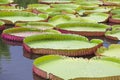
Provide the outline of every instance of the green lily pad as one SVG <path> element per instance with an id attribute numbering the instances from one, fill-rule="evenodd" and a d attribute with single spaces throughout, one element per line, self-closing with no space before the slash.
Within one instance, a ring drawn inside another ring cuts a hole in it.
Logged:
<path id="1" fill-rule="evenodd" d="M 0 21 L 0 30 L 4 30 L 5 29 L 5 25 L 4 27 L 5 23 L 2 21 Z"/>
<path id="2" fill-rule="evenodd" d="M 75 10 L 68 8 L 50 8 L 45 11 L 45 12 L 49 14 L 51 17 L 51 15 L 60 14 L 74 14 L 75 12 Z"/>
<path id="3" fill-rule="evenodd" d="M 103 2 L 109 5 L 120 5 L 120 0 L 103 0 Z"/>
<path id="4" fill-rule="evenodd" d="M 71 9 L 75 9 L 80 6 L 76 4 L 51 4 L 50 6 L 54 8 L 64 8 L 64 9 L 66 8 L 69 9 L 67 8 Z"/>
<path id="5" fill-rule="evenodd" d="M 120 15 L 119 14 L 118 15 L 114 15 L 113 14 L 112 19 L 115 19 L 120 20 Z"/>
<path id="6" fill-rule="evenodd" d="M 114 9 L 110 12 L 113 14 L 119 14 L 120 13 L 120 9 L 118 8 L 119 9 Z"/>
<path id="7" fill-rule="evenodd" d="M 104 22 L 109 18 L 109 14 L 103 13 L 91 13 L 93 14 L 89 14 L 88 16 L 82 18 L 90 20 L 94 22 Z"/>
<path id="8" fill-rule="evenodd" d="M 71 0 L 61 0 L 63 1 L 59 0 L 38 0 L 38 2 L 43 3 L 49 3 L 47 4 L 54 3 L 71 3 Z"/>
<path id="9" fill-rule="evenodd" d="M 29 28 L 20 27 L 16 28 L 12 28 L 4 30 L 2 34 L 2 38 L 4 39 L 16 41 L 21 41 L 26 37 L 39 34 L 47 34 L 51 33 L 49 34 L 56 33 L 60 33 L 58 31 L 52 30 L 41 30 L 33 28 Z"/>
<path id="10" fill-rule="evenodd" d="M 93 10 L 86 10 L 85 13 L 97 13 L 102 12 L 100 13 L 104 12 L 108 12 L 112 9 L 108 8 L 104 8 L 100 7 L 102 8 L 97 8 Z"/>
<path id="11" fill-rule="evenodd" d="M 24 44 L 28 46 L 27 48 L 24 45 L 25 49 L 28 49 L 28 48 L 33 51 L 30 51 L 36 54 L 58 54 L 70 56 L 77 56 L 82 55 L 91 54 L 92 52 L 92 55 L 94 51 L 93 50 L 97 48 L 99 44 L 100 45 L 102 44 L 102 40 L 95 39 L 94 41 L 94 39 L 90 41 L 87 41 L 89 40 L 85 37 L 77 35 L 69 34 L 41 34 L 43 35 L 39 35 L 28 37 L 27 36 L 24 40 Z M 44 50 L 46 51 L 41 51 Z"/>
<path id="12" fill-rule="evenodd" d="M 46 22 L 27 22 L 25 23 L 16 23 L 16 26 L 19 27 L 34 28 L 42 30 L 53 29 L 54 26 Z"/>
<path id="13" fill-rule="evenodd" d="M 87 0 L 89 1 L 83 0 L 71 0 L 75 3 L 81 5 L 86 5 L 87 6 L 96 4 L 94 5 L 102 5 L 103 4 L 102 1 L 96 0 Z"/>
<path id="14" fill-rule="evenodd" d="M 113 26 L 111 32 L 109 29 L 105 34 L 105 36 L 110 39 L 116 40 L 120 40 L 120 25 L 116 25 L 118 26 Z"/>
<path id="15" fill-rule="evenodd" d="M 111 44 L 108 48 L 102 47 L 97 50 L 96 55 L 101 55 L 105 56 L 112 57 L 120 59 L 120 52 L 119 54 L 120 48 L 120 44 Z"/>
<path id="16" fill-rule="evenodd" d="M 0 6 L 0 10 L 3 11 L 20 11 L 25 9 L 23 8 L 17 8 L 14 6 Z"/>
<path id="17" fill-rule="evenodd" d="M 89 59 L 91 60 L 80 58 L 74 58 L 58 56 L 50 55 L 49 56 L 45 56 L 35 59 L 33 65 L 34 65 L 33 67 L 33 71 L 38 75 L 46 79 L 50 79 L 50 80 L 54 79 L 59 80 L 110 80 L 119 79 L 120 77 L 120 64 L 116 62 L 112 62 L 115 60 L 113 58 L 111 61 L 107 60 L 99 59 Z"/>
<path id="18" fill-rule="evenodd" d="M 65 30 L 69 32 L 71 31 L 71 34 L 73 32 L 77 34 L 81 33 L 79 34 L 82 35 L 83 35 L 86 36 L 91 34 L 91 36 L 95 36 L 96 35 L 97 37 L 97 33 L 102 36 L 103 35 L 104 35 L 105 32 L 107 28 L 108 28 L 110 27 L 104 24 L 92 23 L 82 23 L 78 22 L 80 23 L 65 23 L 57 25 L 56 29 Z M 104 33 L 102 35 L 100 34 L 102 32 Z M 87 32 L 88 32 L 88 33 L 87 34 Z M 93 35 L 93 33 L 94 33 L 94 34 Z M 86 34 L 87 35 L 85 35 L 85 34 Z"/>
<path id="19" fill-rule="evenodd" d="M 48 10 L 46 9 L 50 8 L 50 6 L 45 4 L 29 4 L 27 7 L 27 9 L 31 9 L 44 10 Z"/>
<path id="20" fill-rule="evenodd" d="M 8 4 L 14 1 L 12 0 L 0 0 L 0 4 Z"/>
<path id="21" fill-rule="evenodd" d="M 19 11 L 1 11 L 0 14 L 0 19 L 6 22 L 6 25 L 8 23 L 9 25 L 9 23 L 13 24 L 18 21 L 24 21 L 22 22 L 27 21 L 39 21 L 44 20 L 47 18 L 44 16 L 47 16 L 47 14 L 42 14 L 38 16 L 35 14 L 29 12 Z"/>
<path id="22" fill-rule="evenodd" d="M 65 23 L 71 20 L 71 17 L 67 15 L 58 15 L 54 16 L 47 21 L 53 25 L 57 25 L 63 23 Z"/>

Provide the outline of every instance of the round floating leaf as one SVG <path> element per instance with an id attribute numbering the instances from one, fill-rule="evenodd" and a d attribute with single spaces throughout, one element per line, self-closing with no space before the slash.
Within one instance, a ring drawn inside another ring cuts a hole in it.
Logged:
<path id="1" fill-rule="evenodd" d="M 111 44 L 108 48 L 102 47 L 97 50 L 96 55 L 101 55 L 110 57 L 114 57 L 119 59 L 120 57 L 120 51 L 119 53 L 120 49 L 120 44 Z"/>
<path id="2" fill-rule="evenodd" d="M 16 28 L 12 28 L 4 30 L 2 34 L 2 38 L 4 39 L 16 41 L 21 41 L 26 37 L 39 34 L 47 34 L 52 33 L 50 34 L 55 33 L 60 33 L 58 31 L 52 30 L 41 30 L 33 28 L 29 28 L 20 27 Z"/>
<path id="3" fill-rule="evenodd" d="M 106 38 L 112 39 L 115 40 L 120 40 L 120 25 L 116 25 L 118 26 L 114 26 L 113 25 L 112 30 L 108 30 L 105 34 Z"/>
<path id="4" fill-rule="evenodd" d="M 47 14 L 43 14 L 42 16 L 42 14 L 38 16 L 37 15 L 30 12 L 18 11 L 1 11 L 0 14 L 0 19 L 5 21 L 6 23 L 10 22 L 9 23 L 11 22 L 11 24 L 16 22 L 19 21 L 24 21 L 22 22 L 27 21 L 38 21 L 45 20 L 46 19 L 45 15 Z M 6 22 L 7 21 L 9 22 Z"/>
<path id="5" fill-rule="evenodd" d="M 54 3 L 71 3 L 71 0 L 37 0 L 41 3 L 45 3 L 47 4 Z"/>
<path id="6" fill-rule="evenodd" d="M 56 29 L 62 31 L 60 32 L 65 31 L 69 33 L 78 34 L 86 36 L 103 36 L 107 28 L 108 28 L 110 27 L 104 24 L 92 23 L 82 23 L 78 22 L 80 23 L 66 23 L 57 25 L 57 27 L 55 27 Z"/>
<path id="7" fill-rule="evenodd" d="M 45 56 L 35 59 L 33 65 L 34 65 L 33 67 L 33 71 L 38 75 L 44 77 L 42 78 L 53 80 L 53 79 L 58 80 L 109 80 L 120 79 L 120 64 L 116 62 L 115 61 L 114 59 L 110 60 L 100 59 L 89 59 L 91 60 L 80 58 L 74 58 L 58 56 L 50 55 L 49 56 Z"/>
<path id="8" fill-rule="evenodd" d="M 50 8 L 50 6 L 45 4 L 29 4 L 27 8 L 27 9 L 31 9 L 44 10 L 48 10 L 46 9 Z"/>
<path id="9" fill-rule="evenodd" d="M 117 6 L 118 5 L 119 7 L 120 3 L 120 0 L 103 0 L 104 5 L 116 5 Z"/>
<path id="10" fill-rule="evenodd" d="M 119 14 L 120 13 L 120 9 L 118 8 L 119 9 L 114 9 L 110 12 L 113 14 Z"/>
<path id="11" fill-rule="evenodd" d="M 69 34 L 41 34 L 43 35 L 39 35 L 27 37 L 24 40 L 24 46 L 25 50 L 31 50 L 30 52 L 37 54 L 59 54 L 69 56 L 78 56 L 90 54 L 93 54 L 94 50 L 100 46 L 101 46 L 102 42 L 102 40 L 95 39 L 95 40 L 88 41 L 88 39 L 86 37 L 77 35 Z"/>
<path id="12" fill-rule="evenodd" d="M 46 22 L 27 22 L 25 23 L 16 23 L 16 26 L 19 27 L 34 28 L 42 30 L 53 29 L 54 26 Z"/>
<path id="13" fill-rule="evenodd" d="M 75 9 L 80 6 L 76 4 L 51 4 L 50 6 L 54 8 L 61 8 L 66 9 L 64 8 L 69 9 Z"/>
<path id="14" fill-rule="evenodd" d="M 103 13 L 91 13 L 93 14 L 89 14 L 88 16 L 82 18 L 84 18 L 90 20 L 94 22 L 104 22 L 109 18 L 109 14 Z"/>
<path id="15" fill-rule="evenodd" d="M 23 8 L 17 8 L 14 6 L 0 6 L 0 10 L 3 11 L 20 11 L 25 9 Z"/>

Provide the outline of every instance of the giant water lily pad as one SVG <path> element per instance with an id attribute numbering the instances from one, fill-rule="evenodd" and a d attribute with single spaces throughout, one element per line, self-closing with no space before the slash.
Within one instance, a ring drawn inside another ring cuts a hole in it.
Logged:
<path id="1" fill-rule="evenodd" d="M 4 24 L 6 24 L 2 21 L 0 21 L 0 30 L 6 29 L 5 28 Z"/>
<path id="2" fill-rule="evenodd" d="M 96 39 L 94 39 L 90 41 L 89 42 L 87 38 L 82 36 L 70 34 L 41 34 L 43 35 L 39 35 L 27 37 L 24 40 L 24 46 L 25 50 L 28 50 L 26 51 L 31 52 L 37 54 L 57 54 L 69 56 L 77 56 L 88 55 L 93 54 L 93 53 L 96 49 L 102 45 L 102 40 Z"/>
<path id="3" fill-rule="evenodd" d="M 24 38 L 30 36 L 39 34 L 43 34 L 54 33 L 60 33 L 54 30 L 40 30 L 33 28 L 26 28 L 20 27 L 18 28 L 12 28 L 4 30 L 2 34 L 2 38 L 5 39 L 14 41 L 18 41 L 22 42 Z"/>
<path id="4" fill-rule="evenodd" d="M 114 9 L 110 12 L 113 14 L 119 14 L 120 13 L 120 9 L 118 8 L 116 9 Z"/>
<path id="5" fill-rule="evenodd" d="M 45 4 L 29 4 L 27 7 L 27 9 L 34 9 L 41 10 L 45 10 L 49 8 L 50 8 L 50 6 Z"/>
<path id="6" fill-rule="evenodd" d="M 42 30 L 53 29 L 54 26 L 49 23 L 45 22 L 27 22 L 25 23 L 16 23 L 16 27 L 23 27 L 30 28 L 34 28 Z"/>
<path id="7" fill-rule="evenodd" d="M 38 16 L 35 14 L 28 12 L 20 11 L 22 12 L 18 11 L 1 11 L 0 14 L 0 19 L 6 22 L 6 24 L 14 24 L 16 22 L 21 21 L 25 22 L 23 21 L 39 21 L 47 19 L 47 14 L 41 14 Z"/>
<path id="8" fill-rule="evenodd" d="M 109 20 L 109 22 L 114 23 L 115 23 L 119 24 L 120 22 L 120 15 L 118 14 L 116 15 L 112 15 L 112 16 Z"/>
<path id="9" fill-rule="evenodd" d="M 105 34 L 106 38 L 114 40 L 120 40 L 120 25 L 115 25 L 117 26 L 113 26 L 111 32 L 109 29 Z"/>
<path id="10" fill-rule="evenodd" d="M 113 5 L 118 6 L 120 5 L 120 0 L 103 0 L 104 5 L 109 5 L 107 6 L 111 5 L 109 6 L 115 6 Z"/>
<path id="11" fill-rule="evenodd" d="M 13 6 L 0 6 L 0 11 L 19 11 L 24 10 L 24 8 L 20 8 Z"/>
<path id="12" fill-rule="evenodd" d="M 57 25 L 63 23 L 65 23 L 71 20 L 71 17 L 67 15 L 58 15 L 54 16 L 47 21 L 53 25 Z M 72 16 L 73 16 L 73 15 L 72 14 Z"/>
<path id="13" fill-rule="evenodd" d="M 85 19 L 90 20 L 94 22 L 106 22 L 108 20 L 109 16 L 109 14 L 103 13 L 94 13 L 90 14 L 88 16 L 84 17 Z"/>
<path id="14" fill-rule="evenodd" d="M 71 3 L 71 0 L 37 0 L 41 3 L 49 4 L 56 3 Z"/>
<path id="15" fill-rule="evenodd" d="M 102 47 L 97 50 L 96 55 L 101 55 L 110 57 L 114 57 L 119 59 L 120 57 L 120 51 L 119 53 L 120 49 L 120 44 L 111 44 L 108 48 Z"/>
<path id="16" fill-rule="evenodd" d="M 33 67 L 33 71 L 38 75 L 46 79 L 55 80 L 116 80 L 114 79 L 119 80 L 120 78 L 120 65 L 117 61 L 115 62 L 113 58 L 111 61 L 102 59 L 91 59 L 89 60 L 81 58 L 72 58 L 59 56 L 49 55 L 50 56 L 45 56 L 35 59 L 33 65 L 34 65 Z"/>
<path id="17" fill-rule="evenodd" d="M 75 10 L 69 8 L 65 8 L 61 7 L 63 8 L 50 8 L 45 11 L 48 15 L 49 13 L 49 16 L 51 16 L 63 14 L 74 14 L 75 12 Z"/>
<path id="18" fill-rule="evenodd" d="M 106 13 L 110 11 L 111 9 L 112 8 L 99 7 L 98 6 L 94 7 L 91 7 L 87 6 L 89 7 L 83 6 L 79 6 L 81 7 L 77 8 L 77 12 L 80 14 L 83 10 L 84 12 L 82 13 L 86 14 L 95 13 L 103 13 L 101 12 L 105 13 L 106 11 Z"/>
<path id="19" fill-rule="evenodd" d="M 80 6 L 76 4 L 51 4 L 50 6 L 54 8 L 65 8 L 69 9 L 67 8 L 71 9 L 75 9 Z"/>
<path id="20" fill-rule="evenodd" d="M 80 23 L 67 23 L 56 25 L 58 26 L 54 28 L 56 29 L 64 33 L 64 32 L 67 33 L 77 34 L 85 36 L 103 36 L 104 35 L 106 30 L 109 26 L 105 25 L 105 24 L 91 23 L 82 23 L 78 22 Z"/>

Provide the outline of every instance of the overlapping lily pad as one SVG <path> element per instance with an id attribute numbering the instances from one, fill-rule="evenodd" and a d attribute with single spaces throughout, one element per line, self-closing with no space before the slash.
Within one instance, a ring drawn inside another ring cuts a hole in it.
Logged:
<path id="1" fill-rule="evenodd" d="M 38 35 L 27 37 L 24 39 L 24 49 L 29 52 L 36 54 L 57 54 L 69 56 L 78 56 L 87 55 L 94 54 L 94 50 L 95 52 L 97 48 L 101 46 L 103 41 L 98 39 L 94 39 L 90 41 L 88 41 L 88 39 L 86 37 L 77 35 L 69 34 L 41 34 L 43 35 Z"/>
<path id="2" fill-rule="evenodd" d="M 57 27 L 55 27 L 55 29 L 60 31 L 64 33 L 68 33 L 77 34 L 85 36 L 104 36 L 106 29 L 110 27 L 104 24 L 92 23 L 82 23 L 78 22 L 80 23 L 66 23 L 57 25 Z"/>
<path id="3" fill-rule="evenodd" d="M 34 59 L 33 67 L 33 71 L 38 75 L 46 79 L 55 80 L 116 80 L 114 79 L 119 80 L 120 78 L 120 65 L 117 60 L 116 62 L 114 59 L 114 58 L 109 61 L 110 60 L 100 59 L 89 59 L 91 60 L 80 58 L 72 58 L 59 56 L 49 55 L 50 56 L 45 56 L 38 58 L 35 60 Z"/>
<path id="4" fill-rule="evenodd" d="M 5 29 L 5 25 L 4 27 L 5 23 L 2 21 L 0 21 L 0 31 Z"/>
<path id="5" fill-rule="evenodd" d="M 48 15 L 47 17 L 47 14 L 39 14 L 39 16 L 38 16 L 35 14 L 29 12 L 19 11 L 1 11 L 0 14 L 0 19 L 4 21 L 5 21 L 6 24 L 14 24 L 16 22 L 21 21 L 19 22 L 33 21 L 39 21 L 47 19 Z"/>
<path id="6" fill-rule="evenodd" d="M 51 4 L 50 6 L 54 8 L 62 8 L 66 9 L 64 8 L 69 9 L 75 9 L 80 6 L 76 4 Z"/>
<path id="7" fill-rule="evenodd" d="M 25 23 L 18 23 L 17 22 L 16 27 L 23 27 L 30 28 L 34 28 L 38 29 L 43 30 L 53 29 L 55 27 L 49 23 L 45 22 L 27 22 Z"/>
<path id="8" fill-rule="evenodd" d="M 106 22 L 108 19 L 109 18 L 109 14 L 103 13 L 94 13 L 90 14 L 87 16 L 83 18 L 89 20 L 90 20 L 94 22 Z"/>
<path id="9" fill-rule="evenodd" d="M 0 11 L 20 11 L 25 9 L 22 8 L 18 8 L 14 6 L 0 6 Z"/>
<path id="10" fill-rule="evenodd" d="M 80 14 L 83 10 L 85 12 L 82 12 L 86 15 L 92 13 L 103 13 L 101 12 L 106 13 L 110 12 L 111 8 L 99 7 L 98 6 L 94 7 L 91 7 L 87 6 L 89 7 L 83 6 L 79 6 L 81 7 L 77 8 L 77 12 Z"/>
<path id="11" fill-rule="evenodd" d="M 33 28 L 26 28 L 21 27 L 17 28 L 12 28 L 4 30 L 2 34 L 2 38 L 5 39 L 14 41 L 18 41 L 22 42 L 24 38 L 30 36 L 39 34 L 43 34 L 54 33 L 60 33 L 58 31 L 52 30 L 41 30 Z"/>
<path id="12" fill-rule="evenodd" d="M 34 9 L 41 10 L 45 10 L 49 8 L 50 8 L 50 6 L 45 4 L 29 4 L 27 7 L 27 9 Z"/>
<path id="13" fill-rule="evenodd" d="M 120 9 L 118 8 L 116 9 L 114 9 L 110 12 L 113 14 L 119 14 L 120 13 Z"/>
<path id="14" fill-rule="evenodd" d="M 58 3 L 71 3 L 73 1 L 69 0 L 37 0 L 41 3 L 47 4 Z"/>
<path id="15" fill-rule="evenodd" d="M 114 23 L 115 23 L 119 24 L 120 22 L 120 15 L 118 14 L 116 15 L 112 15 L 112 16 L 109 20 L 109 22 Z"/>
<path id="16" fill-rule="evenodd" d="M 108 48 L 102 47 L 97 50 L 96 55 L 99 55 L 111 57 L 120 59 L 120 51 L 119 53 L 120 49 L 120 44 L 111 44 Z"/>
<path id="17" fill-rule="evenodd" d="M 120 40 L 120 25 L 116 25 L 118 26 L 114 26 L 113 25 L 112 30 L 108 30 L 105 34 L 106 38 L 114 40 Z"/>
<path id="18" fill-rule="evenodd" d="M 120 4 L 120 0 L 103 0 L 104 5 L 111 6 L 119 6 Z"/>

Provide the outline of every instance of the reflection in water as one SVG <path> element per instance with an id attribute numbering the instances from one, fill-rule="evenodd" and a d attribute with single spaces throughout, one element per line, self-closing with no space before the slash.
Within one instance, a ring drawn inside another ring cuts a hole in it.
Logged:
<path id="1" fill-rule="evenodd" d="M 3 42 L 9 45 L 18 46 L 22 46 L 22 42 L 12 41 L 4 39 L 2 39 Z"/>
<path id="2" fill-rule="evenodd" d="M 19 4 L 19 7 L 23 7 L 26 8 L 28 4 L 31 4 L 38 3 L 38 0 L 14 0 L 14 3 Z"/>
<path id="3" fill-rule="evenodd" d="M 0 74 L 2 71 L 2 65 L 1 67 L 2 63 L 1 61 L 5 59 L 5 60 L 9 61 L 10 60 L 10 56 L 8 46 L 3 43 L 1 39 L 0 37 Z"/>
<path id="4" fill-rule="evenodd" d="M 32 59 L 33 60 L 39 57 L 41 57 L 45 55 L 38 54 L 30 53 L 23 49 L 24 53 L 23 51 L 23 56 L 29 59 Z"/>
<path id="5" fill-rule="evenodd" d="M 34 80 L 47 80 L 37 75 L 33 72 L 33 76 Z"/>
<path id="6" fill-rule="evenodd" d="M 3 57 L 7 59 L 10 59 L 10 56 L 8 46 L 2 42 L 1 37 L 0 40 L 0 59 Z"/>

